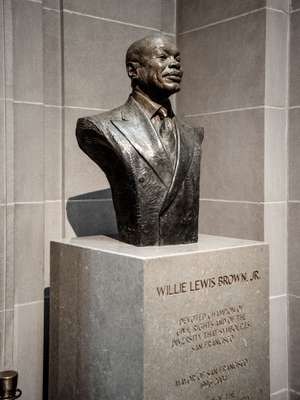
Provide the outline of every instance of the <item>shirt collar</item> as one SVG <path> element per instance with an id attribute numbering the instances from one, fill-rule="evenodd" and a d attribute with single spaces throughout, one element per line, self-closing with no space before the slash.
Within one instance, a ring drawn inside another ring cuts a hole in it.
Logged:
<path id="1" fill-rule="evenodd" d="M 134 89 L 131 95 L 139 104 L 143 109 L 147 115 L 150 119 L 154 117 L 158 110 L 162 107 L 166 109 L 168 114 L 168 116 L 173 117 L 174 115 L 170 101 L 168 100 L 163 104 L 159 104 L 153 101 L 143 94 L 140 90 L 136 89 Z"/>

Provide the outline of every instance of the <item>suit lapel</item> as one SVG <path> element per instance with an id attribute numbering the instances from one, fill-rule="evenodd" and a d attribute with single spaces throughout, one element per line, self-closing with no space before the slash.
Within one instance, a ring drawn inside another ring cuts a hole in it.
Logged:
<path id="1" fill-rule="evenodd" d="M 173 179 L 167 195 L 166 196 L 160 213 L 164 212 L 174 199 L 189 169 L 192 160 L 194 149 L 194 129 L 182 123 L 176 118 L 177 138 L 177 162 Z"/>
<path id="2" fill-rule="evenodd" d="M 168 156 L 153 126 L 142 110 L 138 106 L 131 97 L 125 105 L 125 109 L 122 113 L 122 118 L 118 119 L 112 119 L 111 122 L 131 144 L 145 161 L 147 162 L 167 188 L 169 188 L 172 177 L 172 167 Z"/>

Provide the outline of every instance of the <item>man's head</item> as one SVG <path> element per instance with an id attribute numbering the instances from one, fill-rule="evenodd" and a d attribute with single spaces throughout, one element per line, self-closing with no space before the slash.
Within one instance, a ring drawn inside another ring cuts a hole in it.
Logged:
<path id="1" fill-rule="evenodd" d="M 164 99 L 180 90 L 180 83 L 183 73 L 181 68 L 179 51 L 170 37 L 160 34 L 155 34 L 144 38 L 133 43 L 127 51 L 126 60 L 127 73 L 131 80 L 133 88 L 138 87 L 154 100 Z"/>

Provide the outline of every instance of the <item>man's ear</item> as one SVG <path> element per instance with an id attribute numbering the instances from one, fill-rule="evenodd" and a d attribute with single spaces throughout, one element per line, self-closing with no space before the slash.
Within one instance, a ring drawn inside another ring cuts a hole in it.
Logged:
<path id="1" fill-rule="evenodd" d="M 128 62 L 126 68 L 127 66 L 127 73 L 130 79 L 133 80 L 137 78 L 137 70 L 140 65 L 138 62 Z"/>

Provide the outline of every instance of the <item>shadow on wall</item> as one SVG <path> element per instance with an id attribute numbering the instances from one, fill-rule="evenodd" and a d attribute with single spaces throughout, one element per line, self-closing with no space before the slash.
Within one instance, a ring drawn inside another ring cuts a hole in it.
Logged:
<path id="1" fill-rule="evenodd" d="M 113 236 L 117 236 L 117 226 L 115 213 L 110 189 L 97 191 L 83 194 L 69 198 L 66 206 L 67 218 L 77 237 L 85 236 L 102 235 Z"/>

